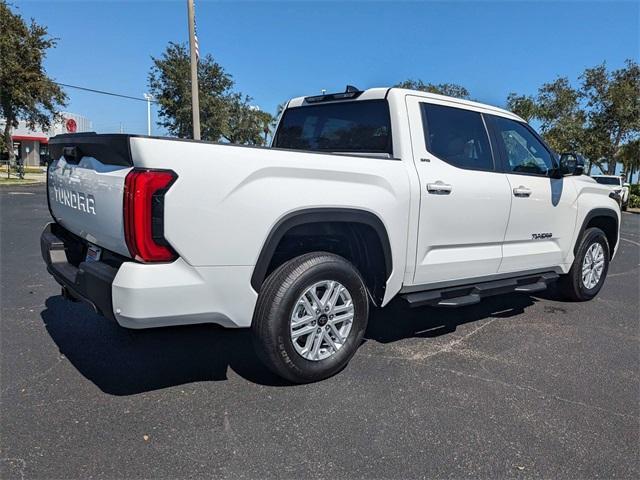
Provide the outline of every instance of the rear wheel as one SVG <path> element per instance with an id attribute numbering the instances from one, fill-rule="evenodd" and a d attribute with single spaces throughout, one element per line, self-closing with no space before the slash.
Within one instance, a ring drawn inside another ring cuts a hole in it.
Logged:
<path id="1" fill-rule="evenodd" d="M 343 369 L 355 353 L 362 340 L 368 319 L 368 298 L 365 286 L 359 273 L 352 264 L 342 257 L 330 253 L 316 252 L 297 257 L 287 262 L 274 271 L 266 280 L 260 292 L 252 324 L 256 348 L 268 367 L 277 374 L 293 382 L 302 383 L 317 381 L 331 376 Z"/>
<path id="2" fill-rule="evenodd" d="M 561 278 L 560 285 L 563 295 L 568 299 L 574 301 L 585 301 L 594 298 L 602 287 L 608 271 L 610 255 L 608 242 L 606 236 L 600 228 L 589 228 L 584 232 L 572 266 L 569 272 Z"/>

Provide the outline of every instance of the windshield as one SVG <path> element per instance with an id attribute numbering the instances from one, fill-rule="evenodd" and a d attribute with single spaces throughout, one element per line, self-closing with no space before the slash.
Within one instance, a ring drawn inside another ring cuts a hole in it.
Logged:
<path id="1" fill-rule="evenodd" d="M 620 184 L 620 179 L 616 177 L 593 177 L 596 181 L 597 183 L 605 185 L 615 185 L 619 186 Z"/>
<path id="2" fill-rule="evenodd" d="M 369 100 L 334 103 L 291 108 L 286 110 L 279 125 L 273 146 L 277 148 L 318 151 L 339 152 L 383 153 L 392 154 L 391 129 L 388 102 L 384 100 Z"/>

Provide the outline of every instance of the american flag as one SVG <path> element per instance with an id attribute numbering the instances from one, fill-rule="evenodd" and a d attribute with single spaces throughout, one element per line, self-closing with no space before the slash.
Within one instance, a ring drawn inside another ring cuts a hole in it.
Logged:
<path id="1" fill-rule="evenodd" d="M 194 45 L 196 57 L 196 59 L 198 62 L 200 57 L 199 52 L 199 44 L 197 34 L 197 24 L 195 14 L 195 0 L 194 1 Z"/>

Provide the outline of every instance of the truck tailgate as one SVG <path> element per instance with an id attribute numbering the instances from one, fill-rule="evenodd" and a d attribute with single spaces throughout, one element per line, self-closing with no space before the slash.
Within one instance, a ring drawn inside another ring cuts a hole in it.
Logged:
<path id="1" fill-rule="evenodd" d="M 49 164 L 47 177 L 49 206 L 54 219 L 64 228 L 94 244 L 122 255 L 130 256 L 125 240 L 123 209 L 125 177 L 133 166 L 129 152 L 129 138 L 125 135 L 100 135 L 90 134 L 59 135 L 50 140 L 50 150 L 53 161 Z"/>

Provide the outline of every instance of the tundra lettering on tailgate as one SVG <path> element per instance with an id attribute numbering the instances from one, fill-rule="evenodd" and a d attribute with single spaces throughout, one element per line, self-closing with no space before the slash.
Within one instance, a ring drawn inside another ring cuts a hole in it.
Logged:
<path id="1" fill-rule="evenodd" d="M 86 194 L 82 192 L 78 192 L 56 186 L 53 187 L 55 201 L 61 204 L 75 209 L 84 212 L 91 214 L 96 215 L 95 208 L 95 200 L 93 194 Z"/>

